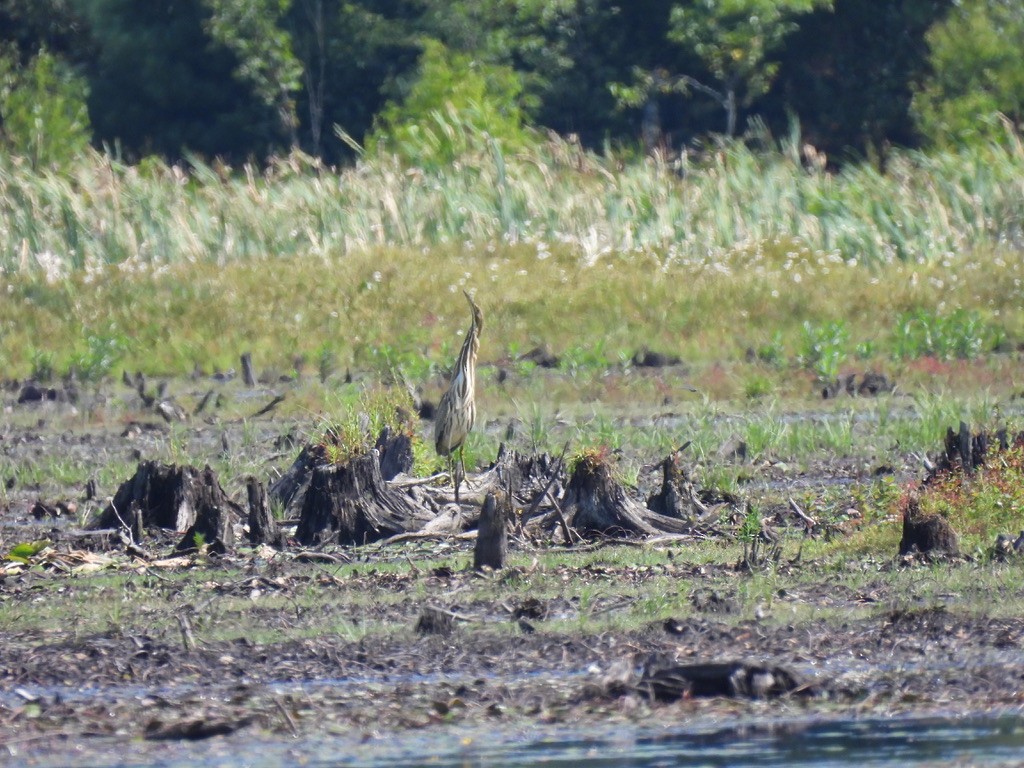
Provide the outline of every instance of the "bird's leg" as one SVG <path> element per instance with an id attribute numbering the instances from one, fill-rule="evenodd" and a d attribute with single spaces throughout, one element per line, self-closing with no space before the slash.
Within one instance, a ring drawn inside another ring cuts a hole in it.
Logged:
<path id="1" fill-rule="evenodd" d="M 455 500 L 456 504 L 459 504 L 459 492 L 462 475 L 460 475 L 459 468 L 459 463 L 454 462 L 454 452 L 451 454 L 453 462 L 453 476 Z M 461 462 L 462 449 L 460 446 L 460 464 Z"/>

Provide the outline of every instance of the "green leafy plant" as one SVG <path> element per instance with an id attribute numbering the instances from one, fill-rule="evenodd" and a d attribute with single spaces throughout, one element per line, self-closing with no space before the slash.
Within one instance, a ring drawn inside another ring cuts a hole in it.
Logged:
<path id="1" fill-rule="evenodd" d="M 841 366 L 848 354 L 849 331 L 845 321 L 833 321 L 820 325 L 816 325 L 809 321 L 805 321 L 802 327 L 803 331 L 799 355 L 800 362 L 803 366 L 812 370 L 823 380 L 830 381 L 837 377 Z"/>

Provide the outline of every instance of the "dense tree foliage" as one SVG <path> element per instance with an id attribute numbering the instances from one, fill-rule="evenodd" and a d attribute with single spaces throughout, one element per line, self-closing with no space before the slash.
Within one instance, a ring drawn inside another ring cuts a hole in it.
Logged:
<path id="1" fill-rule="evenodd" d="M 963 140 L 994 135 L 1005 135 L 1003 118 L 1018 126 L 1024 121 L 1024 7 L 1018 0 L 965 0 L 941 23 L 930 29 L 927 36 L 931 54 L 932 74 L 915 98 L 916 113 L 923 132 L 935 141 Z"/>
<path id="2" fill-rule="evenodd" d="M 261 0 L 0 0 L 0 140 L 11 151 L 58 163 L 30 133 L 89 138 L 95 146 L 115 146 L 131 159 L 154 153 L 176 160 L 190 152 L 233 160 L 271 155 L 297 147 L 330 163 L 340 162 L 362 144 L 400 149 L 409 161 L 441 160 L 460 148 L 437 142 L 446 125 L 464 136 L 497 136 L 512 148 L 536 128 L 577 135 L 585 145 L 658 146 L 673 150 L 715 134 L 742 134 L 755 116 L 780 135 L 797 123 L 804 139 L 836 159 L 865 154 L 883 157 L 887 146 L 973 138 L 998 114 L 1020 122 L 1024 101 L 1019 52 L 1024 44 L 1024 11 L 1007 0 L 806 0 Z"/>

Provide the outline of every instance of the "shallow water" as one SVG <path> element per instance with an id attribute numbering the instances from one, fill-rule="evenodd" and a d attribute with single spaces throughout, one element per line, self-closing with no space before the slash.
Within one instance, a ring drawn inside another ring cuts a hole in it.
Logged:
<path id="1" fill-rule="evenodd" d="M 424 765 L 457 768 L 498 768 L 539 765 L 570 768 L 682 766 L 821 766 L 825 767 L 1011 765 L 1024 761 L 1024 717 L 1018 712 L 936 716 L 852 719 L 764 720 L 657 729 L 616 725 L 598 733 L 593 727 L 580 732 L 541 726 L 520 730 L 444 729 L 404 733 L 396 737 L 372 736 L 263 741 L 241 733 L 196 743 L 125 743 L 104 739 L 81 739 L 53 751 L 32 749 L 0 758 L 3 765 L 43 767 L 71 765 L 109 768 L 133 766 L 255 768 L 259 766 L 300 765 L 309 767 L 346 766 L 368 768 Z"/>

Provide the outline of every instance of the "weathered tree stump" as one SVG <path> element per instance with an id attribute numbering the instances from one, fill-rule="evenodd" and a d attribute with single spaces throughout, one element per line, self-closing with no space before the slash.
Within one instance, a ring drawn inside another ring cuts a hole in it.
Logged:
<path id="1" fill-rule="evenodd" d="M 288 516 L 297 515 L 303 504 L 306 491 L 308 488 L 314 467 L 326 463 L 326 456 L 322 446 L 310 444 L 303 447 L 290 467 L 274 482 L 269 486 L 268 493 L 271 501 L 276 501 Z"/>
<path id="2" fill-rule="evenodd" d="M 678 453 L 674 453 L 663 460 L 661 465 L 663 476 L 662 485 L 659 492 L 648 497 L 647 502 L 647 508 L 655 512 L 672 518 L 687 519 L 692 516 L 691 493 L 692 488 L 688 479 L 680 465 Z"/>
<path id="3" fill-rule="evenodd" d="M 920 508 L 919 498 L 912 494 L 908 499 L 903 515 L 903 530 L 899 550 L 901 556 L 916 552 L 924 554 L 939 553 L 955 555 L 959 553 L 958 537 L 946 519 L 939 514 L 923 514 Z"/>
<path id="4" fill-rule="evenodd" d="M 248 513 L 249 540 L 252 545 L 266 544 L 281 550 L 285 544 L 285 538 L 271 514 L 264 485 L 253 476 L 249 476 L 246 482 Z"/>
<path id="5" fill-rule="evenodd" d="M 411 436 L 404 433 L 392 434 L 390 428 L 385 426 L 377 440 L 375 446 L 380 454 L 380 466 L 382 478 L 386 481 L 394 479 L 397 475 L 411 472 L 414 463 L 412 440 Z"/>
<path id="6" fill-rule="evenodd" d="M 407 496 L 388 487 L 381 476 L 378 451 L 373 450 L 341 466 L 321 466 L 314 468 L 304 499 L 295 538 L 306 547 L 325 541 L 325 531 L 335 534 L 338 543 L 344 545 L 358 545 L 372 542 L 401 533 L 419 530 L 431 517 L 430 512 L 410 502 Z"/>
<path id="7" fill-rule="evenodd" d="M 231 549 L 234 543 L 234 522 L 242 517 L 242 509 L 227 496 L 221 487 L 213 470 L 207 466 L 199 475 L 192 487 L 194 495 L 193 504 L 196 511 L 195 518 L 176 547 L 176 551 L 185 552 L 196 550 L 201 544 L 205 544 L 211 552 L 223 554 Z"/>
<path id="8" fill-rule="evenodd" d="M 140 542 L 146 528 L 159 528 L 187 532 L 186 537 L 194 537 L 197 532 L 215 549 L 227 550 L 233 543 L 233 523 L 241 513 L 240 507 L 228 498 L 221 487 L 214 472 L 208 467 L 201 471 L 191 466 L 166 465 L 153 461 L 139 463 L 135 474 L 131 479 L 121 484 L 112 501 L 103 511 L 94 524 L 94 528 L 123 528 L 129 531 L 133 541 Z"/>
<path id="9" fill-rule="evenodd" d="M 658 530 L 643 519 L 643 507 L 627 496 L 624 489 L 612 476 L 609 464 L 601 456 L 583 456 L 577 464 L 566 487 L 561 506 L 567 524 L 583 536 L 596 534 L 617 536 L 654 535 Z"/>
<path id="10" fill-rule="evenodd" d="M 510 503 L 506 495 L 499 493 L 488 493 L 485 499 L 479 521 L 477 538 L 474 551 L 474 570 L 481 570 L 486 567 L 497 571 L 504 567 L 507 555 L 508 537 L 508 523 L 510 515 Z"/>

